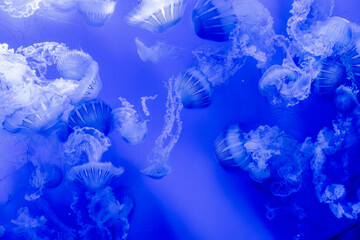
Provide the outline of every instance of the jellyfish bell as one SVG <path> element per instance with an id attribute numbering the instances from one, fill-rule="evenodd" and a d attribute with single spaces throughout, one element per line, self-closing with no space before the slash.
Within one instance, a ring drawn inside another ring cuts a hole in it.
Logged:
<path id="1" fill-rule="evenodd" d="M 91 63 L 92 59 L 91 56 L 81 51 L 73 50 L 74 51 L 70 51 L 66 52 L 60 56 L 57 62 L 57 68 L 60 75 L 62 77 L 65 79 L 81 80 L 82 79 Z"/>
<path id="2" fill-rule="evenodd" d="M 97 191 L 106 187 L 112 182 L 120 176 L 121 176 L 124 170 L 123 168 L 119 168 L 115 167 L 109 162 L 90 162 L 85 164 L 77 166 L 72 167 L 68 172 L 68 178 L 88 191 L 93 191 L 91 192 Z"/>
<path id="3" fill-rule="evenodd" d="M 123 107 L 113 110 L 111 114 L 113 119 L 115 128 L 119 131 L 123 139 L 128 143 L 132 145 L 138 144 L 144 141 L 146 137 L 148 129 L 147 128 L 147 121 L 138 121 L 138 114 L 134 109 L 130 108 Z"/>
<path id="4" fill-rule="evenodd" d="M 328 96 L 333 94 L 337 88 L 338 87 L 343 83 L 346 78 L 346 70 L 342 63 L 341 63 L 335 59 L 329 58 L 323 60 L 321 65 L 321 69 L 318 75 L 315 79 L 313 84 L 315 93 L 316 93 L 323 96 Z"/>
<path id="5" fill-rule="evenodd" d="M 189 68 L 178 76 L 176 80 L 176 91 L 181 100 L 182 103 L 185 108 L 205 108 L 209 106 L 212 102 L 213 88 L 203 73 L 195 68 Z"/>
<path id="6" fill-rule="evenodd" d="M 134 25 L 156 33 L 162 33 L 166 32 L 175 26 L 181 19 L 184 13 L 185 8 L 187 0 L 142 0 L 138 7 L 129 14 L 128 21 L 131 25 Z"/>
<path id="7" fill-rule="evenodd" d="M 44 175 L 45 187 L 50 188 L 55 188 L 60 185 L 63 179 L 63 174 L 61 168 L 54 164 L 46 164 L 46 165 L 41 167 L 40 170 L 40 171 L 44 173 Z"/>
<path id="8" fill-rule="evenodd" d="M 358 103 L 356 97 L 350 88 L 343 85 L 342 85 L 336 89 L 335 93 L 335 97 L 334 102 L 336 107 L 338 111 L 345 113 L 348 113 L 353 111 L 358 105 Z"/>
<path id="9" fill-rule="evenodd" d="M 224 167 L 239 167 L 246 171 L 248 166 L 251 161 L 250 156 L 244 147 L 245 140 L 243 131 L 236 125 L 229 126 L 224 132 L 222 132 L 215 142 L 215 147 L 214 152 L 217 159 L 220 164 Z"/>
<path id="10" fill-rule="evenodd" d="M 115 1 L 107 0 L 78 0 L 78 9 L 79 13 L 83 16 L 87 24 L 94 27 L 99 27 L 103 26 L 109 17 L 113 14 L 115 10 L 116 3 Z"/>
<path id="11" fill-rule="evenodd" d="M 344 51 L 349 45 L 352 40 L 352 32 L 350 24 L 350 22 L 346 19 L 334 16 L 330 18 L 323 23 L 317 23 L 322 25 L 315 31 L 316 35 L 321 38 L 325 40 L 333 49 L 336 52 Z"/>
<path id="12" fill-rule="evenodd" d="M 96 99 L 94 100 L 88 101 L 82 104 L 75 107 L 69 115 L 68 124 L 73 130 L 76 127 L 81 127 L 79 128 L 88 127 L 94 128 L 107 135 L 112 129 L 112 122 L 111 113 L 112 111 L 111 107 L 101 100 Z"/>
<path id="13" fill-rule="evenodd" d="M 262 28 L 272 24 L 272 19 L 268 11 L 256 0 L 198 0 L 197 4 L 196 4 L 192 13 L 192 20 L 195 32 L 200 38 L 218 42 L 224 42 L 231 39 L 231 35 L 237 27 L 241 33 L 249 33 L 254 31 L 258 31 Z"/>

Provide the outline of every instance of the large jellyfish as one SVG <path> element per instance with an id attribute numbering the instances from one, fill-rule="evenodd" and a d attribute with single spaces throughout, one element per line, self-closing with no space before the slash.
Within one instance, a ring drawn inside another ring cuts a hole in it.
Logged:
<path id="1" fill-rule="evenodd" d="M 212 102 L 213 88 L 212 86 L 203 73 L 195 68 L 191 67 L 179 75 L 176 79 L 176 89 L 177 93 L 180 98 L 182 103 L 185 108 L 205 108 L 209 106 Z"/>
<path id="2" fill-rule="evenodd" d="M 68 121 L 68 125 L 73 129 L 77 127 L 83 128 L 84 127 L 90 127 L 94 128 L 98 130 L 106 135 L 112 130 L 112 121 L 111 114 L 112 110 L 110 106 L 109 106 L 104 102 L 100 100 L 95 99 L 95 100 L 88 101 L 80 105 L 75 107 L 70 114 Z"/>
<path id="3" fill-rule="evenodd" d="M 116 3 L 115 1 L 107 0 L 78 0 L 78 10 L 83 17 L 88 25 L 97 27 L 102 26 L 103 26 L 108 18 L 113 14 L 115 10 Z"/>
<path id="4" fill-rule="evenodd" d="M 181 19 L 184 13 L 185 8 L 187 0 L 142 0 L 138 7 L 137 7 L 129 14 L 128 21 L 131 24 L 148 30 L 154 32 L 158 33 L 162 33 L 167 31 L 174 27 Z"/>
<path id="5" fill-rule="evenodd" d="M 295 47 L 301 52 L 306 52 L 316 56 L 326 57 L 336 53 L 338 54 L 346 51 L 353 36 L 351 23 L 345 19 L 336 16 L 331 17 L 334 5 L 334 0 L 295 0 L 291 12 L 293 16 L 289 18 L 287 31 L 292 40 Z"/>
<path id="6" fill-rule="evenodd" d="M 170 45 L 164 42 L 158 42 L 154 45 L 150 47 L 146 46 L 139 38 L 136 38 L 135 41 L 137 48 L 137 50 L 138 54 L 142 61 L 155 63 L 163 59 L 171 59 L 177 57 L 177 51 L 176 47 Z"/>
<path id="7" fill-rule="evenodd" d="M 166 105 L 166 113 L 164 117 L 165 122 L 162 132 L 155 142 L 155 146 L 148 157 L 150 165 L 142 171 L 151 178 L 159 179 L 169 174 L 171 170 L 169 159 L 171 151 L 177 142 L 180 136 L 182 129 L 182 122 L 180 118 L 180 114 L 183 106 L 179 97 L 176 92 L 175 87 L 175 79 L 171 77 L 166 85 L 168 92 L 167 100 Z"/>
<path id="8" fill-rule="evenodd" d="M 111 114 L 115 125 L 115 129 L 119 131 L 123 139 L 128 143 L 134 145 L 143 142 L 146 136 L 147 132 L 147 120 L 140 121 L 139 117 L 140 117 L 136 110 L 135 110 L 133 105 L 132 105 L 125 99 L 120 97 L 119 99 L 122 103 L 122 107 L 113 110 Z"/>

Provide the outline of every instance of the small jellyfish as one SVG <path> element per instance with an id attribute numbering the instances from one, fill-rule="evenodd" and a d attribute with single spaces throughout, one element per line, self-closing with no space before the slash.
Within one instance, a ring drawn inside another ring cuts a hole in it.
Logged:
<path id="1" fill-rule="evenodd" d="M 7 12 L 12 17 L 19 18 L 30 17 L 40 8 L 43 1 L 44 0 L 5 0 L 0 2 L 0 9 Z"/>
<path id="2" fill-rule="evenodd" d="M 339 86 L 343 83 L 346 78 L 346 71 L 344 66 L 339 62 L 335 59 L 329 58 L 326 59 L 322 61 L 321 69 L 318 75 L 315 79 L 313 84 L 314 86 L 315 93 L 325 96 L 330 95 L 332 95 Z"/>
<path id="3" fill-rule="evenodd" d="M 351 88 L 342 85 L 336 89 L 335 94 L 335 105 L 338 110 L 339 111 L 345 113 L 352 112 L 358 105 L 358 103 L 356 97 L 351 89 Z"/>
<path id="4" fill-rule="evenodd" d="M 185 8 L 187 0 L 143 0 L 130 14 L 128 18 L 128 22 L 133 25 L 143 28 L 152 32 L 159 33 L 163 33 L 169 30 L 175 26 L 181 19 L 184 13 Z"/>
<path id="5" fill-rule="evenodd" d="M 91 162 L 81 165 L 72 167 L 67 174 L 69 179 L 89 191 L 97 191 L 106 187 L 123 173 L 124 169 L 115 167 L 109 162 L 101 162 L 95 161 L 97 162 Z"/>
<path id="6" fill-rule="evenodd" d="M 209 106 L 212 102 L 213 88 L 203 73 L 195 68 L 192 67 L 181 73 L 176 79 L 176 89 L 177 93 L 180 98 L 182 103 L 185 108 L 205 108 Z"/>
<path id="7" fill-rule="evenodd" d="M 104 152 L 108 150 L 111 145 L 110 139 L 107 138 L 104 134 L 93 128 L 84 127 L 80 129 L 79 128 L 75 128 L 74 132 L 70 135 L 68 139 L 64 145 L 64 153 L 67 162 L 71 165 L 78 164 L 86 162 L 96 162 L 100 160 Z"/>
<path id="8" fill-rule="evenodd" d="M 259 82 L 259 89 L 262 95 L 268 97 L 270 103 L 275 104 L 285 103 L 288 107 L 296 104 L 301 100 L 305 100 L 310 94 L 311 83 L 311 79 L 310 75 L 296 71 L 288 67 L 277 65 L 273 65 L 264 73 Z"/>
<path id="9" fill-rule="evenodd" d="M 239 167 L 244 170 L 247 170 L 248 165 L 250 162 L 250 156 L 244 146 L 245 140 L 243 131 L 236 125 L 234 125 L 229 127 L 219 136 L 215 142 L 215 148 L 214 152 L 217 159 L 222 166 L 227 167 Z"/>
<path id="10" fill-rule="evenodd" d="M 231 35 L 238 27 L 242 33 L 249 33 L 255 31 L 265 32 L 262 28 L 272 24 L 272 19 L 269 13 L 260 3 L 255 0 L 199 0 L 195 6 L 192 15 L 192 20 L 194 25 L 195 33 L 201 38 L 214 41 L 221 42 L 227 41 L 231 39 Z"/>
<path id="11" fill-rule="evenodd" d="M 155 145 L 148 157 L 149 166 L 142 171 L 143 173 L 152 178 L 156 179 L 160 179 L 167 175 L 171 172 L 171 167 L 169 158 L 172 150 L 179 138 L 182 130 L 182 122 L 180 116 L 181 111 L 183 106 L 176 92 L 175 87 L 175 79 L 171 77 L 166 85 L 168 92 L 166 104 L 166 113 L 164 117 L 164 124 L 162 132 L 155 141 Z"/>
<path id="12" fill-rule="evenodd" d="M 128 143 L 134 145 L 143 142 L 146 137 L 147 131 L 147 121 L 139 121 L 139 115 L 132 105 L 125 99 L 120 97 L 119 99 L 122 103 L 122 107 L 113 110 L 111 114 L 115 125 L 115 129 L 119 131 L 123 139 Z"/>
<path id="13" fill-rule="evenodd" d="M 135 41 L 137 48 L 137 50 L 138 54 L 142 61 L 155 63 L 163 59 L 171 59 L 176 57 L 177 55 L 176 49 L 175 47 L 163 42 L 158 42 L 153 46 L 149 47 L 144 44 L 139 38 L 136 38 Z"/>
<path id="14" fill-rule="evenodd" d="M 84 18 L 87 24 L 91 26 L 98 27 L 103 26 L 109 17 L 113 14 L 115 10 L 116 3 L 115 1 L 107 0 L 78 0 L 78 10 L 80 13 Z"/>
<path id="15" fill-rule="evenodd" d="M 100 100 L 95 99 L 95 100 L 88 101 L 76 107 L 72 111 L 69 116 L 68 125 L 73 129 L 76 127 L 81 127 L 79 128 L 88 127 L 94 128 L 107 135 L 112 129 L 112 121 L 111 114 L 112 110 L 111 107 L 104 102 Z"/>

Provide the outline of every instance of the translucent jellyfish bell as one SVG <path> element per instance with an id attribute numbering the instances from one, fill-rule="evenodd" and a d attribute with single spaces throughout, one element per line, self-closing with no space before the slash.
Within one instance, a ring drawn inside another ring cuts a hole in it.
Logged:
<path id="1" fill-rule="evenodd" d="M 162 33 L 167 31 L 174 27 L 181 19 L 184 13 L 185 8 L 187 0 L 142 0 L 138 7 L 131 12 L 128 18 L 128 22 L 133 25 L 146 29 L 150 31 L 158 33 Z"/>
<path id="2" fill-rule="evenodd" d="M 122 168 L 117 168 L 113 166 L 110 162 L 90 162 L 79 166 L 75 166 L 70 169 L 68 173 L 68 178 L 74 182 L 74 183 L 78 184 L 84 188 L 89 191 L 96 191 L 104 188 L 117 178 L 123 173 L 124 169 Z"/>
<path id="3" fill-rule="evenodd" d="M 75 51 L 69 51 L 64 54 L 60 56 L 57 62 L 57 67 L 58 71 L 61 76 L 62 77 L 66 79 L 80 80 L 82 79 L 91 63 L 92 59 L 91 56 L 81 51 L 73 50 Z"/>
<path id="4" fill-rule="evenodd" d="M 111 114 L 112 110 L 111 107 L 104 102 L 100 100 L 95 99 L 95 100 L 88 101 L 74 108 L 70 114 L 68 120 L 68 124 L 71 128 L 80 127 L 80 128 L 87 127 L 95 128 L 106 135 L 112 130 L 112 121 Z"/>
<path id="5" fill-rule="evenodd" d="M 256 0 L 198 0 L 192 14 L 192 20 L 196 34 L 201 38 L 214 41 L 221 42 L 227 41 L 231 39 L 231 35 L 235 29 L 240 30 L 240 35 L 245 34 L 250 34 L 257 32 L 262 32 L 264 33 L 270 29 L 273 21 L 269 13 L 266 8 Z"/>
<path id="6" fill-rule="evenodd" d="M 242 131 L 237 125 L 234 125 L 229 127 L 219 136 L 215 142 L 215 148 L 214 152 L 217 159 L 222 166 L 227 167 L 239 167 L 244 170 L 247 170 L 248 165 L 251 161 L 250 159 L 250 155 L 247 151 L 244 146 L 245 141 L 244 137 L 244 133 Z"/>
<path id="7" fill-rule="evenodd" d="M 107 0 L 78 0 L 78 10 L 80 13 L 84 18 L 87 24 L 91 26 L 98 27 L 103 26 L 108 18 L 113 14 L 115 10 L 116 3 L 115 1 Z"/>
<path id="8" fill-rule="evenodd" d="M 264 73 L 259 82 L 259 89 L 262 95 L 268 97 L 270 103 L 275 104 L 284 103 L 288 106 L 295 105 L 301 100 L 307 98 L 310 93 L 311 83 L 311 79 L 310 75 L 304 73 L 302 74 L 290 68 L 278 65 L 273 65 Z"/>
<path id="9" fill-rule="evenodd" d="M 350 88 L 343 85 L 342 85 L 336 89 L 335 94 L 335 100 L 334 100 L 336 108 L 341 112 L 345 113 L 352 112 L 358 105 L 358 103 L 356 97 L 353 92 Z"/>
<path id="10" fill-rule="evenodd" d="M 340 62 L 335 59 L 330 58 L 326 58 L 328 59 L 323 60 L 320 72 L 314 81 L 314 87 L 315 93 L 322 95 L 327 95 L 332 94 L 335 92 L 336 88 L 340 86 L 346 78 L 346 70 L 344 66 Z"/>
<path id="11" fill-rule="evenodd" d="M 101 80 L 99 76 L 99 68 L 97 63 L 87 54 L 77 50 L 67 52 L 60 56 L 57 63 L 57 68 L 60 74 L 63 78 L 78 81 L 79 85 L 72 96 L 70 96 L 72 103 L 75 104 L 81 101 L 85 101 L 90 100 L 96 98 L 102 87 Z"/>
<path id="12" fill-rule="evenodd" d="M 147 121 L 139 121 L 139 115 L 132 105 L 123 98 L 119 98 L 123 106 L 112 111 L 112 116 L 116 130 L 118 130 L 125 141 L 130 144 L 134 145 L 143 142 L 146 136 L 147 132 Z"/>
<path id="13" fill-rule="evenodd" d="M 50 5 L 51 7 L 57 11 L 63 12 L 67 12 L 71 11 L 75 9 L 77 4 L 77 0 L 46 0 L 46 3 Z"/>
<path id="14" fill-rule="evenodd" d="M 237 18 L 234 12 L 232 1 L 226 0 L 199 0 L 193 10 L 192 15 L 192 20 L 194 25 L 195 33 L 201 38 L 215 41 L 220 42 L 229 41 L 231 32 L 236 28 Z"/>
<path id="15" fill-rule="evenodd" d="M 212 100 L 213 88 L 203 73 L 195 68 L 190 68 L 180 74 L 176 79 L 176 91 L 180 98 L 182 103 L 185 108 L 203 108 L 207 107 L 211 104 Z"/>

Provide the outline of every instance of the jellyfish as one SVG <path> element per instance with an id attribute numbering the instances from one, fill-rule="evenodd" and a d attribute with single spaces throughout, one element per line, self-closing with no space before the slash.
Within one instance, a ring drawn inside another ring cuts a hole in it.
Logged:
<path id="1" fill-rule="evenodd" d="M 76 107 L 72 111 L 69 116 L 68 125 L 73 129 L 77 127 L 83 128 L 84 127 L 89 127 L 94 128 L 106 135 L 112 130 L 112 121 L 111 114 L 112 110 L 111 107 L 104 102 L 100 100 L 95 99 L 95 100 L 88 101 Z"/>
<path id="2" fill-rule="evenodd" d="M 79 13 L 83 16 L 87 24 L 94 27 L 99 27 L 103 26 L 109 17 L 113 14 L 115 10 L 116 3 L 115 1 L 107 0 L 78 0 L 78 9 Z"/>
<path id="3" fill-rule="evenodd" d="M 180 118 L 180 114 L 183 106 L 175 89 L 175 78 L 170 78 L 166 85 L 168 90 L 168 94 L 166 104 L 166 113 L 163 120 L 165 120 L 162 132 L 158 137 L 155 142 L 155 146 L 148 157 L 149 166 L 142 171 L 143 173 L 152 178 L 156 179 L 160 179 L 167 175 L 171 172 L 171 168 L 169 159 L 171 151 L 177 142 L 180 136 L 182 129 L 182 122 Z"/>
<path id="4" fill-rule="evenodd" d="M 327 58 L 323 60 L 321 65 L 321 69 L 318 75 L 315 79 L 313 84 L 315 93 L 325 96 L 332 95 L 339 86 L 343 83 L 346 78 L 346 72 L 345 68 L 341 62 L 340 62 L 336 59 L 331 58 Z"/>
<path id="5" fill-rule="evenodd" d="M 132 145 L 135 145 L 143 142 L 146 137 L 147 131 L 147 121 L 139 121 L 139 115 L 132 105 L 125 99 L 120 97 L 119 99 L 122 103 L 122 107 L 113 110 L 111 114 L 112 114 L 112 118 L 114 122 L 115 129 L 119 131 L 123 139 L 128 143 Z"/>
<path id="6" fill-rule="evenodd" d="M 358 105 L 358 103 L 356 97 L 353 92 L 352 89 L 343 85 L 342 85 L 336 89 L 335 94 L 335 100 L 334 98 L 335 105 L 338 110 L 339 111 L 343 113 L 348 113 L 353 111 Z"/>
<path id="7" fill-rule="evenodd" d="M 38 217 L 35 217 L 31 216 L 28 207 L 21 207 L 17 212 L 17 217 L 16 219 L 12 219 L 11 222 L 12 223 L 17 227 L 14 229 L 16 234 L 26 234 L 28 239 L 39 239 L 39 237 L 36 233 L 36 229 L 42 227 L 47 223 L 47 219 L 42 215 Z"/>
<path id="8" fill-rule="evenodd" d="M 271 37 L 268 33 L 273 32 L 272 27 L 273 21 L 267 9 L 260 3 L 256 0 L 228 0 L 224 1 L 218 0 L 199 0 L 195 6 L 192 15 L 192 19 L 194 26 L 195 33 L 201 38 L 213 41 L 222 42 L 228 41 L 234 37 L 237 38 L 242 38 L 245 34 L 251 39 L 256 41 L 260 40 L 264 43 L 266 42 L 262 40 L 270 41 Z M 233 36 L 234 33 L 237 36 Z"/>
<path id="9" fill-rule="evenodd" d="M 187 0 L 142 0 L 138 7 L 137 7 L 129 14 L 128 18 L 128 22 L 132 25 L 137 26 L 156 33 L 162 33 L 166 32 L 175 26 L 181 19 L 183 15 L 186 6 Z"/>
<path id="10" fill-rule="evenodd" d="M 176 91 L 180 98 L 182 103 L 185 108 L 206 108 L 211 104 L 212 100 L 213 88 L 203 73 L 193 67 L 188 69 L 179 75 L 176 80 Z"/>
<path id="11" fill-rule="evenodd" d="M 60 74 L 63 78 L 78 81 L 79 85 L 74 92 L 70 97 L 73 104 L 83 101 L 91 100 L 95 98 L 101 90 L 102 86 L 101 80 L 99 76 L 99 69 L 98 65 L 89 55 L 84 53 L 80 51 L 73 51 L 69 52 L 66 52 L 59 57 L 57 64 L 57 68 Z"/>
<path id="12" fill-rule="evenodd" d="M 247 170 L 248 165 L 251 161 L 250 156 L 244 146 L 245 141 L 244 137 L 244 133 L 237 125 L 233 125 L 229 127 L 223 132 L 222 132 L 215 142 L 215 148 L 214 152 L 217 159 L 222 166 L 227 167 L 239 167 L 244 170 Z"/>
<path id="13" fill-rule="evenodd" d="M 68 139 L 64 145 L 64 153 L 67 162 L 71 165 L 87 162 L 95 162 L 100 161 L 103 153 L 108 150 L 111 145 L 110 139 L 107 138 L 104 134 L 93 128 L 85 127 L 83 128 L 75 128 L 74 132 L 70 135 Z"/>
<path id="14" fill-rule="evenodd" d="M 0 238 L 4 236 L 3 235 L 5 234 L 5 229 L 1 224 L 0 227 Z"/>
<path id="15" fill-rule="evenodd" d="M 262 95 L 268 97 L 270 103 L 275 104 L 284 103 L 288 106 L 292 106 L 296 104 L 300 101 L 305 99 L 309 96 L 310 92 L 311 84 L 311 75 L 294 70 L 288 67 L 277 65 L 273 65 L 264 73 L 259 82 L 259 89 Z"/>
<path id="16" fill-rule="evenodd" d="M 135 41 L 137 48 L 137 50 L 138 54 L 142 61 L 147 62 L 157 63 L 159 61 L 163 59 L 172 59 L 176 57 L 177 57 L 177 50 L 175 47 L 163 42 L 158 42 L 154 45 L 150 47 L 148 47 L 138 38 L 136 38 Z"/>
<path id="17" fill-rule="evenodd" d="M 88 191 L 97 191 L 106 187 L 112 182 L 120 176 L 121 176 L 124 170 L 123 168 L 118 168 L 113 166 L 111 162 L 106 162 L 92 161 L 79 166 L 75 166 L 70 169 L 67 174 L 68 178 Z"/>

